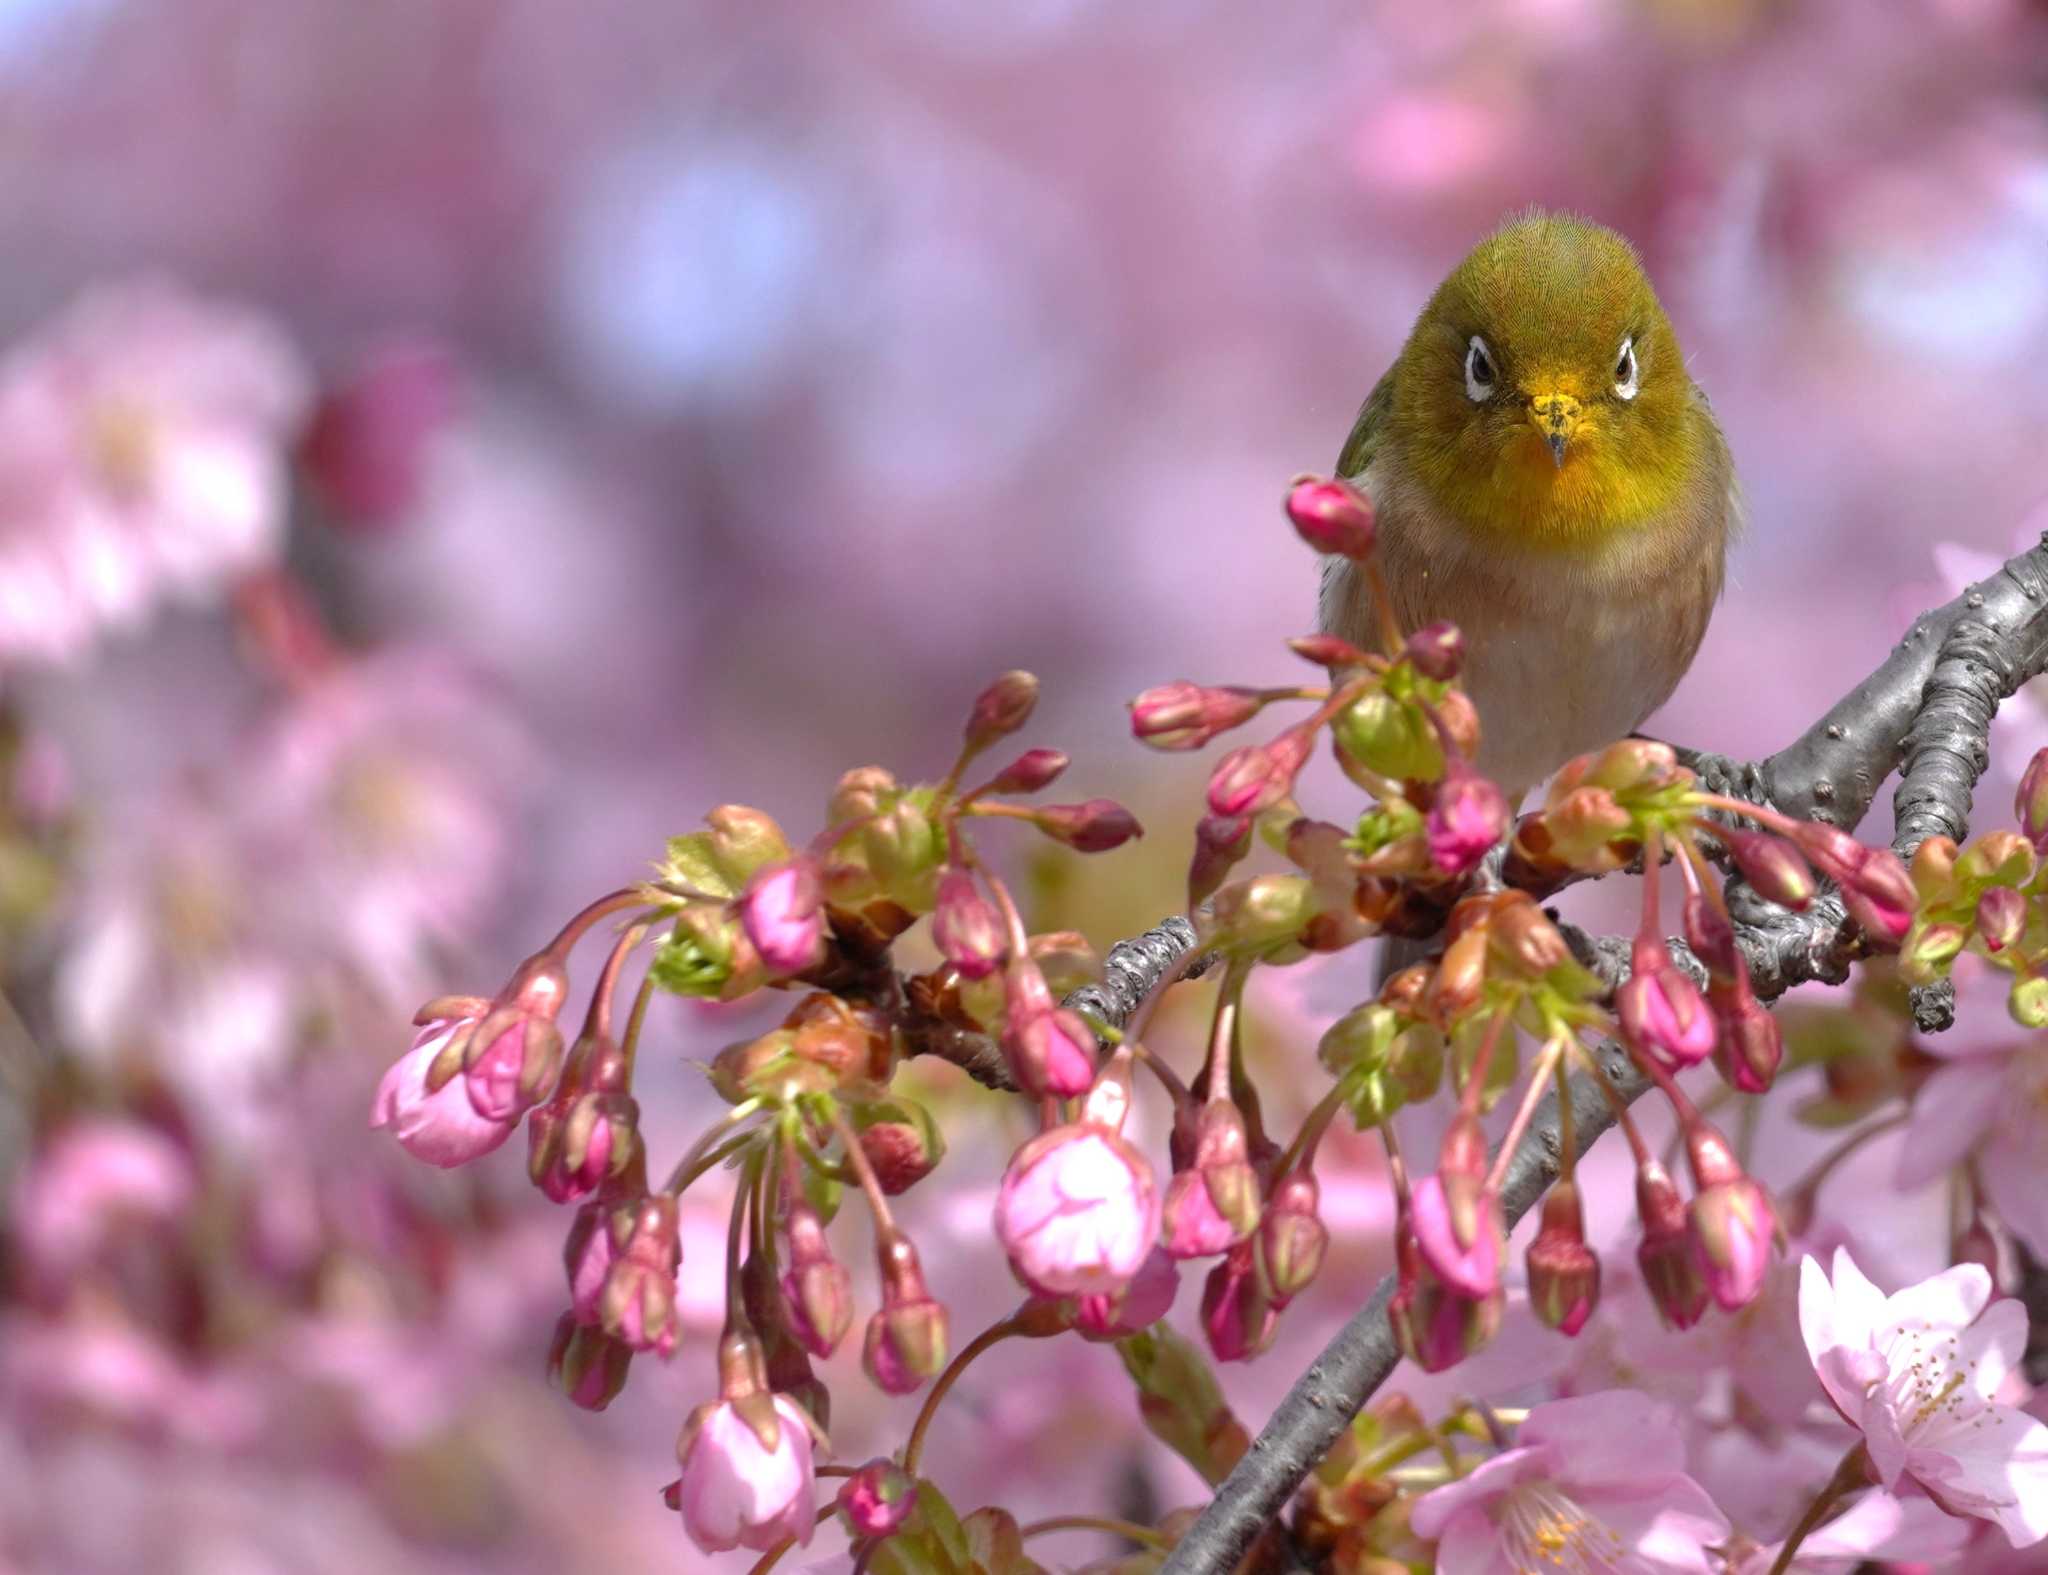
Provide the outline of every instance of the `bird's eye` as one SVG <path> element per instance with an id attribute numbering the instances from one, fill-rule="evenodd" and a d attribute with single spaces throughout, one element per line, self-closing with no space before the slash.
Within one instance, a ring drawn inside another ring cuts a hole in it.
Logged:
<path id="1" fill-rule="evenodd" d="M 1470 400 L 1476 403 L 1490 398 L 1495 390 L 1497 375 L 1489 349 L 1481 337 L 1475 335 L 1470 338 L 1464 367 L 1466 391 Z"/>
<path id="2" fill-rule="evenodd" d="M 1637 395 L 1639 384 L 1639 368 L 1632 337 L 1625 337 L 1621 343 L 1614 371 L 1615 379 L 1615 393 L 1622 401 L 1631 400 Z"/>

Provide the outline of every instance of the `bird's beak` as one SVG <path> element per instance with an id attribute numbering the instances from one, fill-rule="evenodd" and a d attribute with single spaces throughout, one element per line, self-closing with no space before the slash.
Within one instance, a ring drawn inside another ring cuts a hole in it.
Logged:
<path id="1" fill-rule="evenodd" d="M 1565 393 L 1543 393 L 1532 397 L 1530 403 L 1531 421 L 1548 445 L 1555 465 L 1561 468 L 1568 443 L 1582 421 L 1582 407 L 1578 399 Z"/>

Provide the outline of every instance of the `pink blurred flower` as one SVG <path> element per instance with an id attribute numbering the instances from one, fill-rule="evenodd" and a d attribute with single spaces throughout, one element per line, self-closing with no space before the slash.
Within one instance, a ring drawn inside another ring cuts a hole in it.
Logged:
<path id="1" fill-rule="evenodd" d="M 1140 1153 L 1109 1128 L 1084 1122 L 1048 1130 L 1019 1149 L 1007 1169 L 995 1206 L 995 1230 L 1019 1276 L 1034 1289 L 1053 1296 L 1109 1294 L 1128 1283 L 1144 1262 L 1159 1233 L 1160 1205 L 1150 1165 Z"/>
<path id="2" fill-rule="evenodd" d="M 1718 1568 L 1707 1549 L 1726 1540 L 1730 1524 L 1685 1470 L 1684 1447 L 1673 1412 L 1638 1392 L 1619 1390 L 1552 1402 L 1532 1409 L 1516 1433 L 1516 1445 L 1480 1465 L 1470 1475 L 1423 1496 L 1412 1513 L 1411 1527 L 1418 1536 L 1437 1540 L 1437 1568 L 1447 1575 L 1507 1575 L 1547 1568 L 1618 1568 L 1641 1572 L 1706 1572 Z"/>
<path id="3" fill-rule="evenodd" d="M 91 1118 L 68 1124 L 35 1153 L 16 1184 L 10 1232 L 26 1266 L 52 1280 L 62 1280 L 95 1255 L 110 1234 L 129 1221 L 160 1228 L 178 1219 L 192 1203 L 196 1184 L 189 1155 L 158 1129 L 125 1119 Z"/>
<path id="4" fill-rule="evenodd" d="M 415 1156 L 446 1169 L 462 1165 L 494 1150 L 517 1128 L 519 1112 L 486 1114 L 472 1097 L 471 1079 L 459 1071 L 435 1091 L 426 1085 L 431 1065 L 457 1033 L 478 1019 L 469 1018 L 434 1020 L 421 1028 L 411 1049 L 386 1071 L 373 1101 L 371 1127 L 389 1127 L 402 1146 Z M 487 1057 L 499 1054 L 494 1047 Z"/>
<path id="5" fill-rule="evenodd" d="M 1991 1276 L 1977 1264 L 1959 1265 L 1888 1298 L 1865 1278 L 1845 1249 L 1835 1251 L 1832 1281 L 1814 1258 L 1801 1264 L 1800 1313 L 1806 1348 L 1828 1396 L 1847 1421 L 1861 1432 L 1877 1480 L 1890 1492 L 1909 1476 L 1951 1514 L 1975 1516 L 1996 1523 L 2016 1548 L 2048 1539 L 2048 1426 L 1994 1399 L 2018 1366 L 2027 1344 L 2028 1320 L 2022 1304 L 2009 1298 L 1990 1305 Z"/>
<path id="6" fill-rule="evenodd" d="M 788 1536 L 807 1547 L 814 1527 L 813 1441 L 807 1420 L 795 1402 L 777 1393 L 760 1433 L 733 1401 L 720 1401 L 699 1413 L 682 1453 L 677 1498 L 686 1531 L 699 1548 L 708 1553 L 744 1547 L 765 1552 Z"/>
<path id="7" fill-rule="evenodd" d="M 1848 1509 L 1804 1539 L 1789 1566 L 1789 1571 L 1833 1572 L 1837 1575 L 1874 1562 L 1896 1570 L 1905 1565 L 1940 1564 L 1958 1554 L 1970 1535 L 1967 1523 L 1955 1519 L 1930 1500 L 1916 1497 L 1899 1498 L 1878 1490 L 1860 1496 Z M 1783 1545 L 1779 1543 L 1756 1550 L 1730 1565 L 1729 1575 L 1769 1575 Z"/>
<path id="8" fill-rule="evenodd" d="M 287 495 L 286 445 L 307 401 L 306 376 L 293 351 L 268 324 L 247 313 L 196 299 L 166 280 L 146 279 L 107 285 L 87 293 L 0 362 L 0 496 L 7 525 L 0 537 L 0 659 L 74 660 L 105 626 L 131 622 L 165 595 L 202 596 L 275 554 L 282 533 Z"/>
<path id="9" fill-rule="evenodd" d="M 2000 1219 L 2037 1255 L 2048 1255 L 2048 1144 L 2042 1141 L 2040 1113 L 2048 1091 L 2048 1039 L 2022 1035 L 2008 1026 L 1992 1040 L 1932 1036 L 1925 1047 L 1944 1062 L 1914 1096 L 1911 1119 L 1900 1155 L 1895 1184 L 1902 1190 L 1916 1189 L 1968 1161 Z M 1958 982 L 1969 995 L 1973 970 L 1959 970 Z M 1991 1008 L 1989 1000 L 1978 1000 L 1979 1008 Z"/>
<path id="10" fill-rule="evenodd" d="M 443 346 L 431 340 L 396 340 L 377 346 L 322 393 L 297 450 L 301 468 L 325 498 L 352 525 L 379 528 L 394 525 L 412 508 L 422 491 L 433 441 L 456 412 L 461 392 L 453 358 Z"/>

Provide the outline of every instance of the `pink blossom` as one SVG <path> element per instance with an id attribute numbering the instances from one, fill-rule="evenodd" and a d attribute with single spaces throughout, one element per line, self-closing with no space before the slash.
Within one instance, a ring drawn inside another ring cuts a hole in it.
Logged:
<path id="1" fill-rule="evenodd" d="M 60 1280 L 91 1259 L 124 1220 L 158 1226 L 176 1220 L 191 1204 L 196 1184 L 189 1155 L 160 1130 L 126 1119 L 86 1119 L 65 1126 L 35 1153 L 17 1183 L 11 1221 L 13 1238 L 26 1263 L 44 1276 Z"/>
<path id="2" fill-rule="evenodd" d="M 807 862 L 793 860 L 764 867 L 753 876 L 739 901 L 740 917 L 748 938 L 770 970 L 779 974 L 797 974 L 813 967 L 823 956 L 825 932 L 821 890 L 816 872 Z"/>
<path id="3" fill-rule="evenodd" d="M 1426 821 L 1426 837 L 1432 860 L 1442 872 L 1455 875 L 1470 872 L 1505 834 L 1512 816 L 1505 795 L 1494 783 L 1468 768 L 1455 765 L 1439 787 Z"/>
<path id="4" fill-rule="evenodd" d="M 274 555 L 281 535 L 287 496 L 286 443 L 307 399 L 306 379 L 294 353 L 268 324 L 238 310 L 196 300 L 165 280 L 138 280 L 103 287 L 83 296 L 0 363 L 0 576 L 0 657 L 64 661 L 77 657 L 104 627 L 132 622 L 167 595 L 201 595 Z"/>
<path id="5" fill-rule="evenodd" d="M 1677 969 L 1661 941 L 1640 938 L 1633 948 L 1632 973 L 1616 993 L 1616 1008 L 1624 1034 L 1633 1047 L 1675 1070 L 1695 1065 L 1713 1052 L 1718 1028 L 1710 1009 L 1693 982 Z"/>
<path id="6" fill-rule="evenodd" d="M 1638 1572 L 1707 1572 L 1718 1567 L 1708 1550 L 1726 1540 L 1730 1524 L 1685 1470 L 1684 1447 L 1675 1416 L 1668 1408 L 1635 1391 L 1619 1390 L 1551 1402 L 1532 1409 L 1517 1431 L 1515 1446 L 1482 1463 L 1470 1475 L 1430 1492 L 1415 1505 L 1410 1524 L 1417 1536 L 1437 1540 L 1437 1569 L 1444 1575 L 1513 1575 L 1541 1569 L 1625 1569 Z"/>
<path id="7" fill-rule="evenodd" d="M 1476 1299 L 1488 1298 L 1499 1287 L 1502 1238 L 1498 1200 L 1484 1195 L 1475 1207 L 1472 1239 L 1463 1239 L 1442 1177 L 1433 1173 L 1417 1182 L 1413 1192 L 1413 1231 L 1422 1255 L 1439 1277 L 1460 1295 Z"/>
<path id="8" fill-rule="evenodd" d="M 1052 1296 L 1110 1294 L 1122 1288 L 1138 1272 L 1159 1233 L 1160 1205 L 1149 1162 L 1108 1127 L 1082 1122 L 1047 1131 L 1020 1148 L 1007 1169 L 995 1206 L 995 1230 L 1018 1275 L 1034 1289 Z"/>
<path id="9" fill-rule="evenodd" d="M 2008 1027 L 1992 1042 L 1930 1038 L 1926 1048 L 1945 1060 L 1916 1094 L 1895 1180 L 1901 1190 L 1915 1189 L 1968 1161 L 1991 1205 L 2013 1232 L 2037 1255 L 2048 1255 L 2048 1144 L 2041 1140 L 2040 1110 L 2048 1096 L 2048 1039 L 2015 1035 Z M 1985 991 L 1970 988 L 1988 971 L 1958 969 L 1958 984 L 1979 1010 L 1995 1010 Z"/>
<path id="10" fill-rule="evenodd" d="M 371 1127 L 390 1127 L 398 1140 L 412 1155 L 444 1168 L 459 1166 L 487 1154 L 502 1144 L 518 1124 L 518 1112 L 487 1114 L 471 1096 L 471 1080 L 458 1072 L 435 1091 L 427 1087 L 428 1070 L 453 1037 L 477 1019 L 441 1019 L 422 1026 L 411 1049 L 387 1070 L 377 1090 L 372 1111 Z"/>
<path id="11" fill-rule="evenodd" d="M 1996 1523 L 2016 1548 L 2048 1539 L 2048 1426 L 1994 1399 L 2021 1360 L 2027 1342 L 2027 1314 L 2016 1299 L 1991 1303 L 1991 1278 L 1979 1264 L 1960 1264 L 1888 1298 L 1863 1275 L 1845 1249 L 1836 1250 L 1832 1278 L 1810 1256 L 1801 1264 L 1800 1313 L 1806 1348 L 1829 1398 L 1848 1422 L 1862 1433 L 1873 1471 L 1887 1492 L 1909 1477 L 1952 1514 L 1975 1516 Z"/>
<path id="12" fill-rule="evenodd" d="M 699 1413 L 682 1454 L 677 1496 L 685 1530 L 700 1549 L 708 1553 L 744 1547 L 765 1552 L 788 1536 L 807 1547 L 815 1524 L 813 1442 L 807 1419 L 793 1400 L 777 1393 L 759 1432 L 733 1401 L 720 1401 Z"/>
<path id="13" fill-rule="evenodd" d="M 1861 1496 L 1845 1511 L 1804 1539 L 1790 1564 L 1789 1570 L 1841 1575 L 1866 1564 L 1879 1563 L 1896 1570 L 1902 1565 L 1928 1563 L 1939 1565 L 1959 1553 L 1970 1533 L 1967 1524 L 1947 1515 L 1931 1500 L 1872 1491 Z M 1782 1549 L 1781 1543 L 1757 1550 L 1731 1565 L 1730 1575 L 1768 1575 Z"/>
<path id="14" fill-rule="evenodd" d="M 1075 1329 L 1086 1339 L 1114 1340 L 1148 1327 L 1169 1312 L 1179 1289 L 1179 1263 L 1161 1247 L 1155 1244 L 1129 1282 L 1116 1292 L 1082 1296 L 1076 1299 L 1074 1314 Z"/>

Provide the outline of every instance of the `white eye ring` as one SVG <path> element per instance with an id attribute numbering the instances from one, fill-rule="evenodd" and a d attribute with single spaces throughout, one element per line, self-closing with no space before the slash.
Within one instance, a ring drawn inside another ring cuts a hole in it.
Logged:
<path id="1" fill-rule="evenodd" d="M 1464 365 L 1465 385 L 1468 398 L 1475 403 L 1483 402 L 1493 395 L 1496 385 L 1497 373 L 1489 348 L 1480 336 L 1474 334 L 1469 341 Z"/>
<path id="2" fill-rule="evenodd" d="M 1637 395 L 1639 387 L 1639 366 L 1631 336 L 1625 336 L 1621 343 L 1615 368 L 1616 380 L 1614 387 L 1617 397 L 1625 401 L 1631 400 Z"/>

